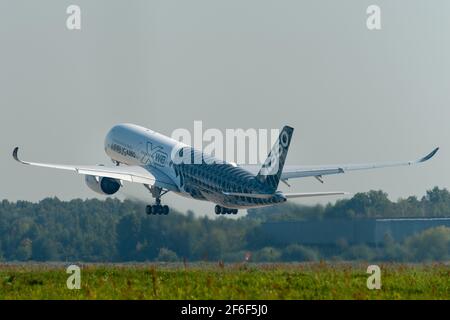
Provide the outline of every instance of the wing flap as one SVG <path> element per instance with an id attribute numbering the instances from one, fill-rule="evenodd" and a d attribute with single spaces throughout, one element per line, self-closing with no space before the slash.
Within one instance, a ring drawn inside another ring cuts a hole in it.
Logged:
<path id="1" fill-rule="evenodd" d="M 130 182 L 146 184 L 153 185 L 156 181 L 155 177 L 148 172 L 142 171 L 143 168 L 137 166 L 119 167 L 117 169 L 113 167 L 108 167 L 98 166 L 98 168 L 87 168 L 81 166 L 76 169 L 77 173 L 84 175 L 101 176 Z M 103 170 L 103 168 L 108 168 L 108 170 Z"/>

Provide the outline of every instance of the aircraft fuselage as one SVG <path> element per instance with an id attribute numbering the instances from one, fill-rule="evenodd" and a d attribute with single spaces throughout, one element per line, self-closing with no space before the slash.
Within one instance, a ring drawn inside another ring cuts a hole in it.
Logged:
<path id="1" fill-rule="evenodd" d="M 285 197 L 279 192 L 268 198 L 257 198 L 233 195 L 229 195 L 226 193 L 269 194 L 274 193 L 251 173 L 233 164 L 215 158 L 180 142 L 146 128 L 131 124 L 120 124 L 115 126 L 110 130 L 105 139 L 105 152 L 115 162 L 128 165 L 145 167 L 150 172 L 158 172 L 161 176 L 165 176 L 176 184 L 177 190 L 171 190 L 186 197 L 213 202 L 226 208 L 235 209 L 268 206 L 287 201 Z"/>

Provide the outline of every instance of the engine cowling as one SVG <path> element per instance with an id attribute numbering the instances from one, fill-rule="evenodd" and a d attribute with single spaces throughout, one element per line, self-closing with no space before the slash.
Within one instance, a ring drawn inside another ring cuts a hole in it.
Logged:
<path id="1" fill-rule="evenodd" d="M 99 177 L 88 175 L 85 176 L 85 181 L 88 187 L 95 192 L 104 195 L 112 195 L 114 194 L 120 189 L 121 185 L 120 181 L 116 179 L 104 177 Z"/>

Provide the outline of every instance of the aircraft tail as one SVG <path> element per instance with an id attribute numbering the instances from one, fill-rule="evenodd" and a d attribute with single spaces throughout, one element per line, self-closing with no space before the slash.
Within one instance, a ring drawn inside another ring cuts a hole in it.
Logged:
<path id="1" fill-rule="evenodd" d="M 265 184 L 270 188 L 272 192 L 276 192 L 279 182 L 280 178 L 288 151 L 294 129 L 288 126 L 284 126 L 277 140 L 273 146 L 267 158 L 259 172 L 256 178 L 261 182 Z"/>

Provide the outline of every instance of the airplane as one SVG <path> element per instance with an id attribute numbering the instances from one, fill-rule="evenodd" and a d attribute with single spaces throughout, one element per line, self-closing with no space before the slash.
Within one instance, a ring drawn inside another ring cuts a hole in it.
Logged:
<path id="1" fill-rule="evenodd" d="M 277 190 L 280 181 L 288 185 L 288 179 L 314 177 L 322 183 L 324 175 L 342 174 L 350 171 L 412 165 L 422 163 L 432 158 L 440 148 L 435 148 L 432 152 L 420 159 L 411 161 L 340 165 L 312 166 L 284 166 L 294 129 L 285 125 L 279 135 L 262 167 L 251 165 L 239 165 L 218 159 L 164 135 L 135 124 L 117 124 L 107 134 L 104 144 L 105 152 L 116 166 L 95 165 L 91 166 L 50 164 L 24 161 L 18 158 L 18 146 L 13 150 L 13 158 L 21 164 L 72 171 L 85 176 L 85 182 L 90 189 L 100 194 L 109 196 L 115 194 L 123 185 L 123 181 L 138 183 L 143 185 L 148 189 L 155 200 L 155 204 L 146 206 L 146 214 L 168 215 L 170 207 L 161 204 L 161 197 L 170 191 L 189 198 L 215 203 L 215 214 L 237 214 L 239 209 L 255 208 L 280 204 L 290 199 L 307 197 L 341 195 L 346 194 L 340 191 L 334 192 L 286 193 Z"/>

